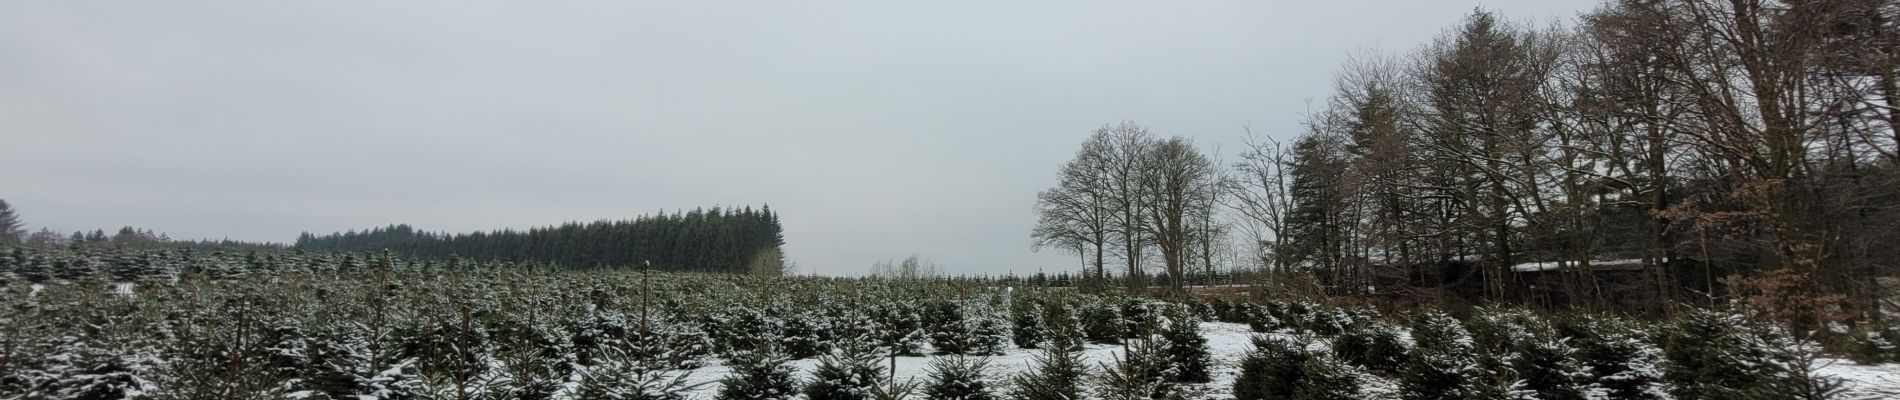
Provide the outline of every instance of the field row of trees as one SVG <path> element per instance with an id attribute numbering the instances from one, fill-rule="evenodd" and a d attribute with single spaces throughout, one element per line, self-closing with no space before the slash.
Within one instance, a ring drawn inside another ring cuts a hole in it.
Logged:
<path id="1" fill-rule="evenodd" d="M 1253 140 L 1237 162 L 1218 172 L 1199 157 L 1169 156 L 1181 139 L 1155 140 L 1143 128 L 1126 123 L 1101 128 L 1062 170 L 1060 185 L 1042 194 L 1038 241 L 1080 253 L 1099 274 L 1105 259 L 1120 259 L 1133 276 L 1154 250 L 1171 273 L 1199 248 L 1217 247 L 1223 224 L 1244 236 L 1253 263 L 1274 269 L 1315 273 L 1330 294 L 1365 295 L 1387 276 L 1408 276 L 1410 268 L 1467 262 L 1479 267 L 1488 300 L 1521 301 L 1527 293 L 1512 266 L 1534 262 L 1555 264 L 1568 297 L 1601 302 L 1604 290 L 1592 264 L 1603 260 L 1639 260 L 1647 306 L 1713 302 L 1748 290 L 1803 318 L 1857 316 L 1876 308 L 1876 277 L 1893 276 L 1900 254 L 1886 247 L 1900 239 L 1900 144 L 1895 141 L 1895 122 L 1900 120 L 1900 6 L 1891 0 L 1610 1 L 1574 20 L 1539 25 L 1477 11 L 1423 47 L 1399 54 L 1373 53 L 1356 55 L 1336 76 L 1336 93 L 1308 118 L 1307 131 L 1290 141 Z M 1229 217 L 1205 223 L 1215 204 Z M 1681 297 L 1684 286 L 1695 287 L 1699 297 Z"/>
<path id="2" fill-rule="evenodd" d="M 785 278 L 722 274 L 560 269 L 480 261 L 451 268 L 397 259 L 387 253 L 370 258 L 320 253 L 235 275 L 230 254 L 198 258 L 181 274 L 111 279 L 53 277 L 30 284 L 10 278 L 0 288 L 0 397 L 34 399 L 192 399 L 225 398 L 379 399 L 705 399 L 703 374 L 717 374 L 716 399 L 925 399 L 1184 399 L 1229 390 L 1235 398 L 1576 399 L 1755 399 L 1828 398 L 1840 381 L 1815 374 L 1812 349 L 1779 328 L 1720 312 L 1701 312 L 1656 325 L 1590 314 L 1549 319 L 1508 309 L 1468 309 L 1458 316 L 1428 309 L 1393 313 L 1257 295 L 1246 300 L 1163 300 L 1113 293 L 1002 287 L 964 280 Z M 1213 320 L 1252 328 L 1254 347 L 1235 364 L 1216 362 L 1203 324 Z M 1884 331 L 1838 336 L 1872 362 L 1900 357 Z M 173 251 L 118 249 L 114 258 L 125 271 L 162 270 Z M 36 248 L 30 258 L 68 265 L 99 256 L 82 249 Z M 888 365 L 909 357 L 931 357 L 927 377 L 900 379 Z M 1033 349 L 1032 365 L 1001 371 L 983 358 Z M 0 279 L 14 275 L 9 262 L 0 262 Z"/>
<path id="3" fill-rule="evenodd" d="M 530 261 L 576 267 L 637 266 L 649 263 L 657 269 L 778 274 L 785 264 L 780 248 L 784 243 L 782 229 L 777 215 L 768 206 L 757 210 L 748 208 L 712 208 L 642 216 L 631 220 L 601 221 L 534 228 L 523 231 L 507 230 L 467 233 L 428 232 L 401 225 L 323 235 L 302 234 L 292 247 L 313 251 L 373 252 L 388 249 L 412 257 L 446 259 L 457 256 L 500 261 Z"/>

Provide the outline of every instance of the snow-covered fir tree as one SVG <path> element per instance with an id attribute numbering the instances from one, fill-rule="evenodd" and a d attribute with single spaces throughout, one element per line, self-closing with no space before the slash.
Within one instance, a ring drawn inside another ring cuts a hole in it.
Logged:
<path id="1" fill-rule="evenodd" d="M 861 400 L 872 399 L 874 389 L 884 382 L 885 369 L 880 361 L 879 349 L 867 343 L 850 342 L 840 344 L 829 353 L 818 358 L 818 364 L 812 375 L 802 388 L 804 395 L 811 400 Z"/>
<path id="2" fill-rule="evenodd" d="M 939 356 L 931 361 L 927 369 L 927 380 L 924 389 L 925 398 L 935 400 L 991 400 L 997 398 L 994 387 L 990 382 L 987 359 L 962 355 Z"/>
<path id="3" fill-rule="evenodd" d="M 1025 371 L 1012 378 L 1013 387 L 1010 393 L 1010 398 L 1025 400 L 1074 400 L 1081 399 L 1084 378 L 1088 375 L 1088 368 L 1085 364 L 1078 349 L 1059 346 L 1050 346 L 1032 356 L 1033 368 Z"/>
<path id="4" fill-rule="evenodd" d="M 1604 318 L 1586 315 L 1573 318 L 1558 326 L 1559 333 L 1569 338 L 1572 345 L 1577 351 L 1575 356 L 1591 375 L 1590 389 L 1595 396 L 1614 399 L 1661 400 L 1670 398 L 1664 384 L 1661 368 L 1662 350 L 1645 340 L 1645 334 L 1630 324 L 1617 322 Z"/>
<path id="5" fill-rule="evenodd" d="M 577 368 L 572 384 L 557 392 L 555 398 L 578 399 L 634 400 L 683 400 L 696 386 L 687 384 L 689 372 L 668 370 L 662 363 L 638 358 L 629 353 L 612 347 L 599 350 L 591 364 Z"/>
<path id="6" fill-rule="evenodd" d="M 1253 338 L 1251 350 L 1241 358 L 1238 375 L 1233 383 L 1232 392 L 1237 400 L 1267 400 L 1291 398 L 1304 376 L 1305 364 L 1315 356 L 1309 348 L 1314 346 L 1315 338 L 1302 334 L 1298 335 L 1258 335 Z"/>
<path id="7" fill-rule="evenodd" d="M 922 311 L 916 302 L 906 299 L 893 299 L 892 301 L 875 305 L 871 310 L 872 317 L 878 324 L 876 331 L 881 345 L 900 355 L 912 356 L 921 355 L 921 345 L 926 335 L 924 329 Z"/>
<path id="8" fill-rule="evenodd" d="M 1185 307 L 1176 306 L 1167 308 L 1164 314 L 1165 322 L 1160 336 L 1166 342 L 1165 349 L 1166 357 L 1176 372 L 1172 377 L 1180 382 L 1203 383 L 1211 380 L 1212 359 L 1208 349 L 1208 341 L 1201 333 L 1199 316 Z"/>
<path id="9" fill-rule="evenodd" d="M 1094 392 L 1098 398 L 1106 400 L 1132 400 L 1145 399 L 1158 400 L 1179 399 L 1184 397 L 1180 387 L 1175 381 L 1176 371 L 1166 358 L 1164 344 L 1151 338 L 1132 340 L 1124 351 L 1115 355 L 1112 363 L 1100 365 L 1101 373 L 1095 378 Z"/>
<path id="10" fill-rule="evenodd" d="M 1838 381 L 1832 378 L 1817 376 L 1812 369 L 1812 344 L 1797 342 L 1781 328 L 1752 320 L 1741 314 L 1707 310 L 1696 310 L 1681 318 L 1665 335 L 1665 376 L 1671 384 L 1671 393 L 1678 399 L 1690 400 L 1713 399 L 1799 399 L 1827 398 L 1826 394 L 1838 390 Z"/>
<path id="11" fill-rule="evenodd" d="M 721 385 L 717 400 L 786 400 L 794 398 L 797 394 L 797 381 L 793 378 L 794 369 L 785 363 L 790 359 L 771 344 L 751 350 L 740 350 L 729 357 L 726 364 L 731 370 L 730 374 L 719 381 Z"/>
<path id="12" fill-rule="evenodd" d="M 1390 375 L 1396 375 L 1407 360 L 1410 348 L 1402 339 L 1399 328 L 1381 321 L 1366 319 L 1357 322 L 1333 339 L 1333 348 L 1335 356 L 1346 363 Z"/>
<path id="13" fill-rule="evenodd" d="M 1416 345 L 1400 376 L 1400 397 L 1406 400 L 1490 399 L 1502 396 L 1480 364 L 1471 336 L 1458 321 L 1441 312 L 1427 311 L 1418 317 L 1412 332 Z"/>
<path id="14" fill-rule="evenodd" d="M 1046 312 L 1041 301 L 1027 298 L 1016 298 L 1011 304 L 1011 310 L 1013 341 L 1018 348 L 1033 349 L 1040 348 L 1048 338 L 1047 327 L 1044 320 Z"/>
<path id="15" fill-rule="evenodd" d="M 1363 400 L 1365 395 L 1362 387 L 1364 373 L 1354 366 L 1345 363 L 1324 352 L 1313 352 L 1301 367 L 1300 378 L 1294 388 L 1292 399 L 1299 400 Z"/>
<path id="16" fill-rule="evenodd" d="M 1125 327 L 1118 308 L 1104 300 L 1098 299 L 1088 299 L 1074 303 L 1080 312 L 1084 332 L 1088 342 L 1102 344 L 1121 344 L 1125 335 Z"/>

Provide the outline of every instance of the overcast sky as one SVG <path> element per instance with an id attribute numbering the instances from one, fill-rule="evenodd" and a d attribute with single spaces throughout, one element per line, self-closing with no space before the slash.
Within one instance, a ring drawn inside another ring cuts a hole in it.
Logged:
<path id="1" fill-rule="evenodd" d="M 273 1 L 12 1 L 0 6 L 0 198 L 13 203 L 29 226 L 68 231 L 133 225 L 187 238 L 288 242 L 304 231 L 323 233 L 405 222 L 429 230 L 469 231 L 615 218 L 700 206 L 769 204 L 783 216 L 789 255 L 808 272 L 861 275 L 873 261 L 919 253 L 955 272 L 992 273 L 1074 269 L 1074 256 L 1030 249 L 1034 194 L 1055 182 L 1055 170 L 1096 126 L 1127 119 L 1232 155 L 1246 127 L 1279 138 L 1298 133 L 1300 116 L 1329 94 L 1331 74 L 1348 55 L 1369 50 L 1404 51 L 1423 43 L 1480 5 L 1513 19 L 1569 20 L 1595 1 L 954 1 L 773 2 Z"/>

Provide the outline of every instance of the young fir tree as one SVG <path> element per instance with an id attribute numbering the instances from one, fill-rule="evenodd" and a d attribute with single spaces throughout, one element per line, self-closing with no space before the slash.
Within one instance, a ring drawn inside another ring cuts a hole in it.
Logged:
<path id="1" fill-rule="evenodd" d="M 1013 341 L 1018 348 L 1033 349 L 1040 348 L 1047 339 L 1047 329 L 1044 317 L 1046 313 L 1041 302 L 1032 299 L 1020 298 L 1012 303 L 1012 323 Z"/>
<path id="2" fill-rule="evenodd" d="M 1494 381 L 1500 385 L 1511 385 L 1508 389 L 1534 393 L 1539 399 L 1558 400 L 1582 400 L 1587 397 L 1586 388 L 1589 374 L 1573 355 L 1574 351 L 1556 331 L 1541 319 L 1525 311 L 1479 308 L 1469 324 L 1474 345 L 1479 351 L 1481 364 L 1494 375 Z"/>
<path id="3" fill-rule="evenodd" d="M 1308 349 L 1312 344 L 1313 339 L 1303 335 L 1263 335 L 1252 338 L 1253 348 L 1241 360 L 1238 374 L 1231 390 L 1237 400 L 1268 400 L 1291 399 L 1304 375 L 1306 363 L 1314 357 Z"/>
<path id="4" fill-rule="evenodd" d="M 1130 298 L 1122 301 L 1119 310 L 1123 325 L 1123 338 L 1142 338 L 1159 333 L 1161 329 L 1160 324 L 1161 318 L 1155 310 L 1156 305 L 1147 300 L 1135 298 Z"/>
<path id="5" fill-rule="evenodd" d="M 1333 352 L 1341 361 L 1390 376 L 1398 374 L 1408 357 L 1410 349 L 1402 339 L 1398 328 L 1386 323 L 1374 320 L 1361 320 L 1337 336 L 1333 341 Z"/>
<path id="6" fill-rule="evenodd" d="M 1125 328 L 1118 309 L 1100 299 L 1077 304 L 1083 308 L 1081 314 L 1085 336 L 1089 342 L 1100 344 L 1121 344 L 1124 336 Z"/>
<path id="7" fill-rule="evenodd" d="M 1365 398 L 1362 389 L 1363 380 L 1361 371 L 1357 368 L 1342 362 L 1323 352 L 1312 352 L 1310 358 L 1306 360 L 1300 371 L 1300 378 L 1294 387 L 1292 399 L 1299 400 L 1361 400 Z"/>
<path id="8" fill-rule="evenodd" d="M 896 300 L 875 306 L 872 310 L 873 318 L 878 322 L 878 327 L 875 331 L 882 345 L 900 355 L 911 356 L 923 355 L 920 349 L 925 335 L 920 307 L 914 302 L 906 300 Z"/>
<path id="9" fill-rule="evenodd" d="M 570 398 L 625 400 L 681 400 L 698 386 L 686 384 L 689 373 L 668 371 L 662 362 L 637 358 L 628 352 L 615 348 L 606 348 L 599 351 L 591 364 L 577 369 L 576 374 L 579 378 L 576 384 L 572 385 L 557 393 L 557 397 Z"/>
<path id="10" fill-rule="evenodd" d="M 971 312 L 966 314 L 969 335 L 964 346 L 967 355 L 1002 355 L 1010 342 L 1012 328 L 1009 321 L 1007 310 L 990 305 L 986 305 L 979 302 L 977 307 L 971 307 Z"/>
<path id="11" fill-rule="evenodd" d="M 930 327 L 929 339 L 936 354 L 964 354 L 966 345 L 969 341 L 971 334 L 965 313 L 964 303 L 950 300 L 941 300 L 932 304 L 926 318 L 926 325 Z"/>
<path id="12" fill-rule="evenodd" d="M 928 382 L 925 386 L 924 393 L 929 400 L 993 400 L 996 396 L 987 376 L 988 363 L 987 359 L 957 355 L 938 357 L 932 360 L 927 370 Z"/>
<path id="13" fill-rule="evenodd" d="M 1699 310 L 1690 313 L 1671 327 L 1665 338 L 1665 375 L 1671 384 L 1671 392 L 1676 398 L 1687 400 L 1716 399 L 1795 399 L 1825 398 L 1839 389 L 1839 380 L 1814 375 L 1806 344 L 1798 343 L 1777 327 L 1753 321 L 1741 315 L 1707 310 Z"/>
<path id="14" fill-rule="evenodd" d="M 797 383 L 793 376 L 794 369 L 786 363 L 789 359 L 774 346 L 765 345 L 753 350 L 740 350 L 729 358 L 727 364 L 731 370 L 731 374 L 720 380 L 721 387 L 717 400 L 789 400 L 797 396 Z"/>
<path id="15" fill-rule="evenodd" d="M 874 398 L 873 392 L 882 382 L 884 370 L 878 349 L 867 344 L 855 343 L 843 343 L 830 353 L 818 358 L 819 363 L 811 378 L 802 389 L 807 399 L 814 400 L 864 400 Z"/>
<path id="16" fill-rule="evenodd" d="M 1412 331 L 1416 346 L 1400 376 L 1400 398 L 1407 400 L 1449 400 L 1494 398 L 1496 389 L 1487 383 L 1489 378 L 1481 367 L 1470 335 L 1458 321 L 1439 311 L 1428 311 L 1418 318 Z"/>
<path id="17" fill-rule="evenodd" d="M 1161 336 L 1166 342 L 1165 352 L 1170 363 L 1176 370 L 1174 377 L 1178 382 L 1203 383 L 1211 380 L 1211 358 L 1208 348 L 1208 341 L 1199 331 L 1200 322 L 1197 316 L 1184 307 L 1171 307 L 1166 314 L 1166 322 Z"/>
<path id="18" fill-rule="evenodd" d="M 1045 309 L 1047 315 L 1043 318 L 1047 339 L 1044 348 L 1068 351 L 1078 351 L 1082 350 L 1087 339 L 1080 319 L 1072 310 L 1073 306 L 1057 302 Z"/>
<path id="19" fill-rule="evenodd" d="M 1027 400 L 1081 400 L 1083 379 L 1087 376 L 1087 367 L 1083 362 L 1080 352 L 1075 349 L 1059 346 L 1052 346 L 1032 356 L 1034 368 L 1018 375 L 1012 379 L 1014 386 L 1010 394 L 1012 399 Z"/>
<path id="20" fill-rule="evenodd" d="M 1105 400 L 1136 400 L 1140 399 L 1159 400 L 1180 399 L 1184 397 L 1174 379 L 1175 371 L 1166 358 L 1164 345 L 1152 339 L 1134 340 L 1122 354 L 1116 356 L 1113 365 L 1101 365 L 1102 374 L 1096 378 L 1095 392 L 1098 397 Z"/>
<path id="21" fill-rule="evenodd" d="M 1614 399 L 1649 400 L 1661 400 L 1671 398 L 1665 389 L 1661 366 L 1662 350 L 1643 339 L 1645 335 L 1630 324 L 1592 316 L 1585 316 L 1569 320 L 1559 326 L 1559 333 L 1571 338 L 1571 342 L 1577 350 L 1577 358 L 1592 375 L 1592 389 Z"/>
<path id="22" fill-rule="evenodd" d="M 1288 328 L 1287 324 L 1274 314 L 1268 307 L 1258 304 L 1247 302 L 1238 307 L 1237 311 L 1248 325 L 1252 331 L 1264 333 Z"/>

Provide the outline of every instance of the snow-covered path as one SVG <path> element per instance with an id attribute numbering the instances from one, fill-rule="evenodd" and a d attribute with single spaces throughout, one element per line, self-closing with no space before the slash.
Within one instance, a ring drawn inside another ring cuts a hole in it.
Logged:
<path id="1" fill-rule="evenodd" d="M 1251 347 L 1252 332 L 1246 324 L 1207 322 L 1201 328 L 1216 362 L 1213 383 L 1193 385 L 1200 398 L 1229 400 L 1232 383 L 1236 376 L 1238 361 Z M 1844 360 L 1827 359 L 1822 362 L 1821 372 L 1844 379 L 1847 386 L 1846 399 L 1861 400 L 1900 398 L 1900 364 L 1860 365 Z M 1003 386 L 1007 378 L 1032 367 L 1031 359 L 1036 350 L 1012 349 L 1003 355 L 990 357 L 992 382 Z M 702 385 L 693 392 L 692 399 L 713 399 L 721 386 L 716 382 L 730 371 L 717 360 L 710 360 L 706 366 L 691 372 L 687 382 Z M 897 379 L 926 379 L 926 370 L 930 357 L 898 357 L 896 364 Z M 1091 366 L 1099 369 L 1102 364 L 1112 363 L 1115 355 L 1123 351 L 1121 346 L 1103 345 L 1088 345 L 1083 354 Z M 1396 389 L 1392 383 L 1374 381 L 1367 388 L 1371 398 L 1389 398 Z M 817 364 L 814 358 L 790 362 L 798 371 L 797 379 L 804 380 Z"/>

